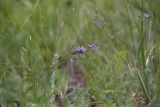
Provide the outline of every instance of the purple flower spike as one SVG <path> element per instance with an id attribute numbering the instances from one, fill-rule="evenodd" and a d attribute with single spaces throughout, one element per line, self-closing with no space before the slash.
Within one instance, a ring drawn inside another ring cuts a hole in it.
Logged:
<path id="1" fill-rule="evenodd" d="M 93 50 L 96 50 L 97 49 L 97 45 L 94 43 L 90 44 L 88 44 L 88 47 Z"/>
<path id="2" fill-rule="evenodd" d="M 82 47 L 77 47 L 75 50 L 75 52 L 83 54 L 87 51 L 86 48 Z"/>

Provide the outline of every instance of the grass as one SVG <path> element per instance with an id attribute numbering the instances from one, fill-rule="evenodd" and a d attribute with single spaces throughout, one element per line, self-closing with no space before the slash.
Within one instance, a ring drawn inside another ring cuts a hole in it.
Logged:
<path id="1" fill-rule="evenodd" d="M 156 107 L 160 106 L 160 78 L 160 66 L 159 64 L 160 58 L 159 54 L 160 50 L 159 39 L 160 29 L 160 12 L 160 0 L 100 0 L 21 0 L 1 0 L 0 3 L 0 107 L 15 107 L 19 105 L 22 107 L 56 107 L 55 97 L 58 92 L 61 96 L 61 100 L 65 107 L 88 107 L 91 103 L 94 95 L 97 107 L 142 107 L 147 106 L 152 107 Z M 72 98 L 73 104 L 69 103 L 68 97 L 65 93 L 70 80 L 70 75 L 72 71 L 76 71 L 77 68 L 82 72 L 85 83 L 85 87 L 79 87 L 69 94 Z M 97 43 L 97 51 L 89 50 L 83 55 L 79 54 L 73 54 L 74 49 L 78 47 L 86 47 L 90 43 Z"/>

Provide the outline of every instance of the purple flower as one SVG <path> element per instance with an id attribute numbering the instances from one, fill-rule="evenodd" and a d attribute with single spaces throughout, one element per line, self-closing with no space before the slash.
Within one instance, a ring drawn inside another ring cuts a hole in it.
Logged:
<path id="1" fill-rule="evenodd" d="M 75 52 L 83 54 L 87 51 L 87 49 L 83 47 L 77 47 L 75 50 Z"/>
<path id="2" fill-rule="evenodd" d="M 151 14 L 147 13 L 143 13 L 143 15 L 146 19 L 147 18 L 151 17 Z"/>
<path id="3" fill-rule="evenodd" d="M 152 14 L 148 13 L 143 13 L 143 15 L 139 15 L 138 17 L 142 17 L 147 19 L 151 18 Z"/>
<path id="4" fill-rule="evenodd" d="M 96 50 L 97 49 L 97 45 L 94 43 L 90 44 L 88 44 L 88 48 L 93 49 L 91 50 Z"/>

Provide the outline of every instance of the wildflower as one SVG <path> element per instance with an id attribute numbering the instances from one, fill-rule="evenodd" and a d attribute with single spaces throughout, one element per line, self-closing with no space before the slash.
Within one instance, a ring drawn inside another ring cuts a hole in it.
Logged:
<path id="1" fill-rule="evenodd" d="M 143 13 L 143 16 L 146 18 L 150 18 L 151 16 L 151 14 L 147 13 Z"/>
<path id="2" fill-rule="evenodd" d="M 88 48 L 94 50 L 98 49 L 97 48 L 97 45 L 94 43 L 90 44 L 88 44 Z"/>
<path id="3" fill-rule="evenodd" d="M 75 50 L 76 53 L 80 53 L 83 54 L 88 50 L 86 48 L 82 47 L 77 47 Z"/>
<path id="4" fill-rule="evenodd" d="M 143 13 L 143 15 L 139 15 L 139 17 L 150 18 L 152 15 L 149 13 Z"/>

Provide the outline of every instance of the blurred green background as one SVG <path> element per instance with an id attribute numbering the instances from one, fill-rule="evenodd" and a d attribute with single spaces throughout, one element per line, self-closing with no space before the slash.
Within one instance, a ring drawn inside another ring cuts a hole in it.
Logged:
<path id="1" fill-rule="evenodd" d="M 83 73 L 85 78 L 86 86 L 78 89 L 72 93 L 74 104 L 70 104 L 65 95 L 62 93 L 62 101 L 65 107 L 87 107 L 90 103 L 90 96 L 95 96 L 96 98 L 97 107 L 156 107 L 160 106 L 160 63 L 159 65 L 160 57 L 159 55 L 160 51 L 159 41 L 160 29 L 160 0 L 0 0 L 0 107 L 57 107 L 54 101 L 55 91 L 60 90 L 64 93 L 68 79 L 63 70 L 58 68 L 59 63 L 58 58 L 62 57 L 64 61 L 69 59 L 72 53 L 76 47 L 81 46 L 85 47 L 89 43 L 97 43 L 97 51 L 86 52 L 86 55 L 75 55 L 78 59 L 78 61 L 74 62 Z"/>

